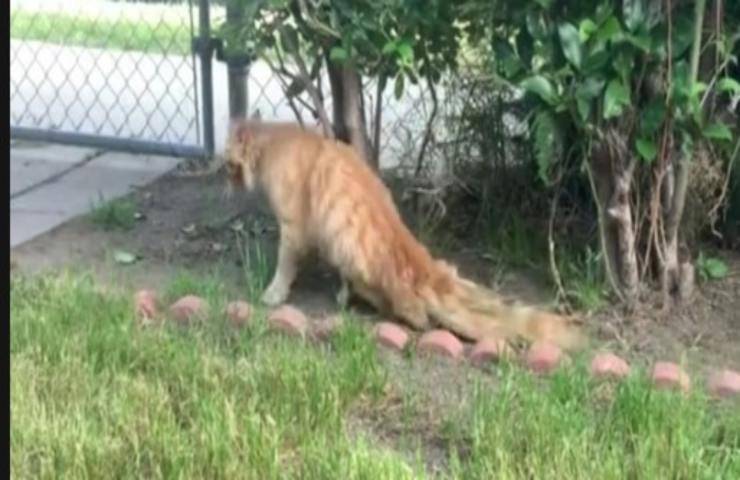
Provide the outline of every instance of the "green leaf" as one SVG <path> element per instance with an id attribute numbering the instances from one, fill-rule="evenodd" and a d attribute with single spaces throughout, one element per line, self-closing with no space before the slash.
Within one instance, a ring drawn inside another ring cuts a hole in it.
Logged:
<path id="1" fill-rule="evenodd" d="M 403 95 L 404 87 L 404 77 L 403 73 L 399 73 L 396 77 L 395 82 L 394 89 L 394 93 L 396 100 L 400 99 Z"/>
<path id="2" fill-rule="evenodd" d="M 549 9 L 553 2 L 553 0 L 535 0 L 535 2 L 545 9 Z"/>
<path id="3" fill-rule="evenodd" d="M 520 61 L 516 55 L 511 45 L 503 39 L 498 38 L 494 40 L 493 46 L 496 64 L 502 73 L 508 78 L 514 77 L 523 67 Z"/>
<path id="4" fill-rule="evenodd" d="M 535 117 L 533 121 L 534 149 L 537 162 L 539 178 L 546 184 L 549 182 L 548 173 L 551 164 L 557 157 L 557 151 L 559 151 L 559 131 L 554 116 L 548 110 L 541 110 Z"/>
<path id="5" fill-rule="evenodd" d="M 649 35 L 645 33 L 640 34 L 630 34 L 625 37 L 628 42 L 645 53 L 649 53 L 651 48 L 651 39 Z"/>
<path id="6" fill-rule="evenodd" d="M 397 44 L 396 41 L 389 41 L 383 46 L 382 50 L 382 54 L 385 55 L 389 55 L 394 52 L 395 52 L 397 48 Z"/>
<path id="7" fill-rule="evenodd" d="M 652 140 L 641 138 L 636 139 L 636 148 L 639 154 L 645 162 L 650 163 L 654 160 L 657 155 L 657 146 Z"/>
<path id="8" fill-rule="evenodd" d="M 613 9 L 612 3 L 610 0 L 606 0 L 599 4 L 596 9 L 595 16 L 596 23 L 600 25 L 604 23 L 611 15 L 612 17 Z"/>
<path id="9" fill-rule="evenodd" d="M 622 77 L 623 82 L 627 83 L 631 77 L 632 69 L 633 71 L 634 59 L 632 52 L 621 50 L 616 56 L 613 61 L 613 67 L 616 72 Z"/>
<path id="10" fill-rule="evenodd" d="M 590 119 L 591 112 L 592 108 L 591 101 L 585 98 L 576 96 L 576 100 L 577 108 L 580 118 L 582 122 L 587 123 Z"/>
<path id="11" fill-rule="evenodd" d="M 733 78 L 729 77 L 725 77 L 718 81 L 717 86 L 717 90 L 724 92 L 731 92 L 732 94 L 736 94 L 740 93 L 740 82 L 739 82 Z"/>
<path id="12" fill-rule="evenodd" d="M 704 137 L 715 140 L 723 140 L 732 141 L 732 134 L 729 128 L 724 123 L 718 122 L 709 125 L 705 128 L 702 133 Z"/>
<path id="13" fill-rule="evenodd" d="M 697 262 L 702 276 L 706 279 L 721 279 L 727 276 L 729 272 L 727 264 L 723 261 L 721 259 L 712 257 L 706 258 L 701 254 Z"/>
<path id="14" fill-rule="evenodd" d="M 685 103 L 690 96 L 689 73 L 689 66 L 687 62 L 683 60 L 675 63 L 673 68 L 671 84 L 671 95 L 673 98 L 674 103 L 679 104 L 679 105 Z"/>
<path id="15" fill-rule="evenodd" d="M 628 29 L 633 32 L 637 30 L 645 23 L 647 10 L 644 0 L 623 0 L 623 11 L 625 24 Z"/>
<path id="16" fill-rule="evenodd" d="M 664 99 L 660 98 L 652 101 L 645 107 L 641 113 L 641 130 L 644 134 L 649 135 L 654 134 L 662 125 L 665 117 L 666 109 Z"/>
<path id="17" fill-rule="evenodd" d="M 397 50 L 402 61 L 403 62 L 408 64 L 412 63 L 413 59 L 413 49 L 411 45 L 407 42 L 403 42 L 398 45 Z"/>
<path id="18" fill-rule="evenodd" d="M 548 36 L 548 26 L 542 14 L 531 9 L 527 14 L 526 21 L 527 30 L 534 39 L 543 40 Z"/>
<path id="19" fill-rule="evenodd" d="M 630 91 L 621 81 L 614 79 L 608 85 L 604 95 L 604 106 L 603 115 L 604 119 L 608 119 L 619 116 L 623 113 L 624 107 L 630 105 Z"/>
<path id="20" fill-rule="evenodd" d="M 598 97 L 601 93 L 603 89 L 605 84 L 605 80 L 595 77 L 588 77 L 584 82 L 579 85 L 577 91 L 577 95 L 581 95 L 585 98 L 592 99 Z"/>
<path id="21" fill-rule="evenodd" d="M 720 279 L 726 277 L 728 273 L 728 267 L 722 260 L 714 258 L 708 258 L 705 265 L 706 271 L 710 278 L 716 279 Z"/>
<path id="22" fill-rule="evenodd" d="M 609 55 L 607 51 L 603 50 L 589 55 L 584 62 L 583 69 L 584 74 L 591 74 L 600 71 L 607 63 L 609 59 Z"/>
<path id="23" fill-rule="evenodd" d="M 133 254 L 120 250 L 115 250 L 113 256 L 115 262 L 119 264 L 125 265 L 129 265 L 135 263 L 137 259 L 137 256 Z"/>
<path id="24" fill-rule="evenodd" d="M 594 33 L 598 30 L 598 27 L 594 21 L 589 18 L 586 18 L 580 22 L 579 27 L 579 38 L 582 43 L 585 43 L 591 36 Z"/>
<path id="25" fill-rule="evenodd" d="M 672 37 L 671 40 L 671 50 L 672 58 L 675 59 L 682 56 L 691 45 L 693 42 L 693 15 L 689 14 L 683 14 L 674 19 L 674 24 L 671 30 Z"/>
<path id="26" fill-rule="evenodd" d="M 546 102 L 551 105 L 557 104 L 557 99 L 555 91 L 550 81 L 543 76 L 538 75 L 536 76 L 530 77 L 520 82 L 520 87 L 529 92 L 536 94 Z"/>
<path id="27" fill-rule="evenodd" d="M 342 62 L 348 59 L 349 56 L 347 51 L 343 48 L 339 47 L 333 47 L 330 52 L 330 59 L 333 61 L 337 61 Z"/>
<path id="28" fill-rule="evenodd" d="M 578 30 L 571 23 L 562 23 L 558 28 L 558 32 L 564 56 L 572 64 L 578 69 L 580 69 L 583 55 L 582 50 L 582 46 Z"/>
<path id="29" fill-rule="evenodd" d="M 578 112 L 582 121 L 584 122 L 588 122 L 591 114 L 592 106 L 592 100 L 598 97 L 603 89 L 605 82 L 603 79 L 593 77 L 589 77 L 583 82 L 577 86 L 575 94 Z"/>
<path id="30" fill-rule="evenodd" d="M 602 41 L 613 41 L 622 35 L 623 31 L 621 26 L 617 18 L 613 16 L 610 16 L 599 29 L 596 35 L 596 39 Z"/>
<path id="31" fill-rule="evenodd" d="M 704 82 L 696 81 L 698 82 L 694 82 L 691 88 L 691 96 L 694 97 L 699 97 L 703 92 L 707 90 L 708 86 Z"/>

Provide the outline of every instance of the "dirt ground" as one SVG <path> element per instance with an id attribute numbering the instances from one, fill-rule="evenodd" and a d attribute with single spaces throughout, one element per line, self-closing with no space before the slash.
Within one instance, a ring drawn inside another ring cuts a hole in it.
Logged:
<path id="1" fill-rule="evenodd" d="M 127 231 L 105 231 L 92 223 L 87 216 L 81 216 L 32 241 L 12 250 L 11 255 L 18 271 L 31 272 L 69 266 L 93 271 L 101 281 L 127 288 L 159 288 L 178 271 L 218 272 L 235 298 L 244 296 L 245 279 L 237 239 L 237 231 L 253 246 L 260 245 L 272 267 L 277 243 L 277 228 L 262 198 L 257 195 L 238 192 L 230 197 L 225 196 L 224 179 L 218 174 L 194 176 L 181 172 L 173 172 L 129 196 L 142 216 L 134 228 Z M 626 356 L 633 363 L 647 365 L 656 360 L 686 361 L 689 369 L 701 373 L 716 367 L 740 368 L 740 252 L 723 252 L 723 258 L 730 264 L 730 275 L 723 280 L 700 286 L 693 302 L 682 311 L 665 316 L 644 309 L 638 314 L 626 317 L 616 309 L 608 309 L 585 320 L 594 348 L 608 348 Z M 456 249 L 445 251 L 443 255 L 457 263 L 464 274 L 489 285 L 496 279 L 495 285 L 505 294 L 515 296 L 527 302 L 543 303 L 551 300 L 542 280 L 514 272 L 501 277 L 470 240 L 461 239 Z M 336 313 L 335 297 L 339 284 L 337 276 L 321 262 L 309 262 L 301 273 L 289 300 L 319 319 Z M 120 265 L 112 260 L 116 248 L 134 253 L 142 259 L 133 265 Z M 369 326 L 374 316 L 370 310 L 360 309 Z"/>

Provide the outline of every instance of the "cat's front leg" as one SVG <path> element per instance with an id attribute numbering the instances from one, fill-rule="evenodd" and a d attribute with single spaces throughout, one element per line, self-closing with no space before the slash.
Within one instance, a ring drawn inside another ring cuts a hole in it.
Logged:
<path id="1" fill-rule="evenodd" d="M 299 251 L 293 238 L 281 229 L 280 243 L 279 248 L 277 266 L 271 282 L 261 297 L 262 302 L 269 306 L 275 306 L 284 303 L 288 298 L 292 284 L 296 277 L 297 273 L 297 263 L 299 255 Z"/>

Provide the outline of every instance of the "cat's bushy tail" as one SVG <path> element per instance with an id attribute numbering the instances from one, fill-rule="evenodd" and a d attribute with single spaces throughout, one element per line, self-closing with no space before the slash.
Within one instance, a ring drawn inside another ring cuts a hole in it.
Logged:
<path id="1" fill-rule="evenodd" d="M 450 330 L 463 337 L 473 340 L 492 338 L 508 340 L 519 338 L 532 342 L 547 341 L 567 350 L 582 348 L 586 341 L 585 336 L 570 318 L 528 306 L 515 303 L 508 303 L 500 296 L 491 290 L 460 277 L 454 267 L 442 261 L 435 261 L 435 280 L 419 290 L 420 297 L 424 302 L 428 315 Z"/>

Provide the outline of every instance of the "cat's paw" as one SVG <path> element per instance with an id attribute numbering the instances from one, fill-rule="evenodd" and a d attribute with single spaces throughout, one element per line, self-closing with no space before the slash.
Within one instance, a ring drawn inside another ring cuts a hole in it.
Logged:
<path id="1" fill-rule="evenodd" d="M 268 306 L 272 307 L 280 305 L 286 301 L 289 293 L 288 289 L 272 286 L 266 290 L 261 297 L 261 301 Z"/>
<path id="2" fill-rule="evenodd" d="M 348 283 L 343 282 L 341 287 L 336 295 L 336 302 L 340 308 L 345 308 L 348 306 L 350 298 L 350 291 Z"/>

